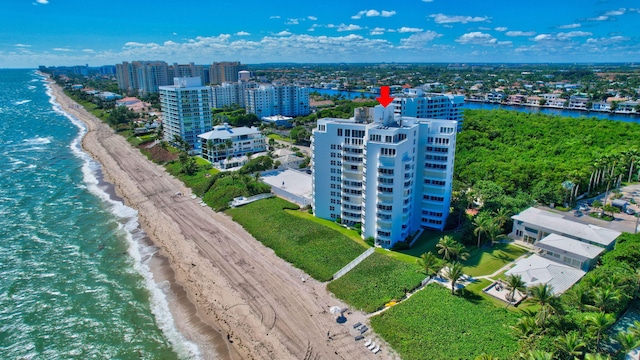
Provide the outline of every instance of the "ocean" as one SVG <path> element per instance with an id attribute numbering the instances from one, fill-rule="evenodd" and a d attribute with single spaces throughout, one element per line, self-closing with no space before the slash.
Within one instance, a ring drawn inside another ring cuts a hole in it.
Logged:
<path id="1" fill-rule="evenodd" d="M 101 166 L 81 150 L 80 141 L 86 130 L 80 121 L 62 112 L 51 96 L 46 83 L 34 70 L 5 70 L 0 70 L 0 153 L 3 157 L 0 170 L 0 359 L 200 359 L 197 346 L 187 341 L 176 328 L 168 306 L 167 294 L 170 284 L 155 281 L 148 265 L 149 260 L 157 250 L 146 241 L 146 235 L 138 228 L 137 213 L 115 196 L 113 186 L 102 181 Z"/>

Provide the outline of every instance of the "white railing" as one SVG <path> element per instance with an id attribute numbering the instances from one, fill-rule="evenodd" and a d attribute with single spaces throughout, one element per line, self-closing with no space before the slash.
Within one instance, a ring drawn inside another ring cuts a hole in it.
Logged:
<path id="1" fill-rule="evenodd" d="M 348 272 L 373 253 L 376 249 L 373 247 L 371 247 L 361 254 L 355 259 L 348 264 L 333 275 L 333 280 L 335 280 L 342 276 Z"/>

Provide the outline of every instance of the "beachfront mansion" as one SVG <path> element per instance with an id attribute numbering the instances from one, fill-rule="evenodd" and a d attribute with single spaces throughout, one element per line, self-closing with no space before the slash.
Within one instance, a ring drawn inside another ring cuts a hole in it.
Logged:
<path id="1" fill-rule="evenodd" d="M 369 112 L 357 108 L 352 119 L 320 118 L 312 136 L 313 210 L 317 217 L 334 220 L 340 219 L 341 223 L 353 226 L 360 223 L 363 238 L 373 237 L 377 246 L 391 249 L 397 241 L 403 241 L 423 228 L 442 230 L 449 212 L 457 128 L 457 121 L 407 117 L 394 114 L 395 106 L 382 107 L 378 105 Z"/>

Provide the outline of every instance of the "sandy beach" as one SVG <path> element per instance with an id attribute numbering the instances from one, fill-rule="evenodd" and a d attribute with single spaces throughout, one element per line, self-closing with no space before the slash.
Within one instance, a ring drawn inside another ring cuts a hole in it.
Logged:
<path id="1" fill-rule="evenodd" d="M 368 323 L 365 314 L 355 311 L 348 315 L 346 324 L 338 324 L 328 309 L 332 306 L 348 307 L 328 292 L 325 285 L 312 279 L 277 256 L 224 214 L 202 206 L 190 197 L 191 193 L 181 182 L 167 173 L 161 166 L 154 164 L 106 125 L 68 98 L 56 84 L 51 83 L 57 101 L 65 111 L 86 123 L 88 131 L 82 142 L 83 148 L 102 164 L 106 180 L 115 185 L 118 196 L 122 197 L 127 205 L 138 211 L 141 226 L 162 255 L 156 262 L 154 275 L 171 282 L 176 304 L 172 304 L 172 310 L 177 326 L 187 339 L 198 344 L 203 358 L 242 359 L 387 359 L 399 357 L 390 353 L 388 345 L 382 344 L 383 351 L 375 355 L 364 347 L 364 341 L 355 341 L 352 323 Z M 366 335 L 374 337 L 379 344 L 383 341 L 369 331 Z M 180 191 L 184 196 L 173 196 Z"/>

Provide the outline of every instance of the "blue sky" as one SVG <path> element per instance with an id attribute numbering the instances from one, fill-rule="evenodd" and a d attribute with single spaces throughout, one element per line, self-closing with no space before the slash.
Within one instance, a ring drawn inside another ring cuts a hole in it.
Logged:
<path id="1" fill-rule="evenodd" d="M 273 62 L 545 62 L 640 62 L 640 1 L 577 0 L 533 1 L 423 0 L 377 1 L 354 0 L 284 1 L 247 0 L 243 1 L 212 0 L 208 1 L 124 0 L 99 1 L 85 0 L 8 0 L 3 2 L 0 14 L 0 68 L 87 64 L 94 66 L 136 60 L 163 60 L 169 62 L 207 64 L 216 61 L 235 60 L 250 64 Z"/>

